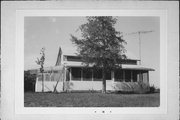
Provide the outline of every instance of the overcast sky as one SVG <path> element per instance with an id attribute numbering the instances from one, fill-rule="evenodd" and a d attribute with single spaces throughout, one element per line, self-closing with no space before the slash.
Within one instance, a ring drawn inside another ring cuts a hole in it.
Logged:
<path id="1" fill-rule="evenodd" d="M 25 43 L 24 50 L 24 64 L 25 70 L 29 69 L 38 68 L 40 67 L 35 63 L 36 58 L 40 56 L 40 49 L 45 46 L 45 52 L 46 58 L 45 63 L 45 67 L 54 66 L 56 62 L 59 47 L 61 46 L 64 51 L 75 51 L 76 48 L 72 44 L 70 40 L 70 33 L 78 37 L 79 35 L 79 31 L 77 31 L 78 27 L 82 24 L 86 22 L 86 17 L 25 17 L 25 21 L 24 28 L 25 35 L 24 39 Z M 153 30 L 154 31 L 145 34 L 141 34 L 141 57 L 142 65 L 148 67 L 155 69 L 155 71 L 150 73 L 150 83 L 158 87 L 159 85 L 159 72 L 160 40 L 160 28 L 159 17 L 117 17 L 117 22 L 115 26 L 118 31 L 125 33 L 130 33 L 140 31 L 149 31 Z M 133 34 L 124 36 L 127 43 L 126 48 L 130 55 L 135 56 L 139 59 L 139 38 L 138 34 Z"/>

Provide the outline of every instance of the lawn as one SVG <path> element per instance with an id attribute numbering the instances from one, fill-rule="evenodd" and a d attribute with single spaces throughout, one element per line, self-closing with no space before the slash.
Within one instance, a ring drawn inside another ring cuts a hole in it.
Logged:
<path id="1" fill-rule="evenodd" d="M 160 95 L 159 93 L 145 94 L 125 94 L 109 93 L 105 94 L 99 93 L 25 93 L 24 96 L 24 106 L 27 107 L 158 107 L 160 104 Z"/>

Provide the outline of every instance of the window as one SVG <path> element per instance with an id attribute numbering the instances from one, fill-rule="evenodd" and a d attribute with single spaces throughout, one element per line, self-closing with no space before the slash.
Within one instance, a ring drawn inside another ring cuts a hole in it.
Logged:
<path id="1" fill-rule="evenodd" d="M 105 73 L 105 79 L 107 80 L 111 80 L 111 71 L 109 71 Z"/>
<path id="2" fill-rule="evenodd" d="M 67 56 L 63 56 L 63 61 L 67 61 Z"/>
<path id="3" fill-rule="evenodd" d="M 74 56 L 67 56 L 67 61 L 72 61 L 77 62 L 82 61 L 81 58 L 82 57 Z"/>
<path id="4" fill-rule="evenodd" d="M 54 69 L 53 73 L 59 73 L 59 71 L 55 70 Z"/>
<path id="5" fill-rule="evenodd" d="M 54 77 L 54 73 L 52 73 L 51 76 L 51 81 L 55 81 Z"/>
<path id="6" fill-rule="evenodd" d="M 99 70 L 95 69 L 97 70 L 93 70 L 93 75 L 94 81 L 102 81 L 102 70 L 100 68 Z"/>
<path id="7" fill-rule="evenodd" d="M 125 70 L 125 82 L 131 82 L 131 70 Z"/>
<path id="8" fill-rule="evenodd" d="M 115 75 L 114 73 L 115 79 L 115 81 L 123 82 L 123 70 L 119 69 L 117 70 L 115 70 Z"/>
<path id="9" fill-rule="evenodd" d="M 72 78 L 70 79 L 74 80 L 79 81 L 81 80 L 81 68 L 73 67 L 71 69 L 71 74 Z"/>
<path id="10" fill-rule="evenodd" d="M 133 73 L 133 82 L 137 82 L 138 75 L 138 71 L 132 71 Z"/>
<path id="11" fill-rule="evenodd" d="M 60 78 L 60 73 L 56 72 L 58 71 L 53 71 L 53 75 L 52 73 L 53 79 L 51 76 L 51 81 L 58 81 Z"/>
<path id="12" fill-rule="evenodd" d="M 38 81 L 42 81 L 42 74 L 40 74 L 36 77 L 38 77 Z M 46 75 L 47 74 L 43 73 L 43 80 L 46 81 Z"/>
<path id="13" fill-rule="evenodd" d="M 119 60 L 117 61 L 121 64 L 129 64 L 136 65 L 137 64 L 137 60 L 133 60 L 127 59 L 125 60 Z"/>
<path id="14" fill-rule="evenodd" d="M 42 81 L 42 75 L 40 73 L 38 76 L 38 81 Z"/>
<path id="15" fill-rule="evenodd" d="M 83 71 L 83 81 L 92 81 L 92 69 L 88 68 L 84 68 Z"/>
<path id="16" fill-rule="evenodd" d="M 50 75 L 49 74 L 45 74 L 46 78 L 45 76 L 45 81 L 50 81 Z"/>

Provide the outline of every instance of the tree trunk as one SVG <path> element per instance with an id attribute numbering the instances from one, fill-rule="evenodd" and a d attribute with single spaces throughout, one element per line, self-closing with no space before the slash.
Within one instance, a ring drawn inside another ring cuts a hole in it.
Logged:
<path id="1" fill-rule="evenodd" d="M 43 71 L 42 74 L 42 92 L 44 92 L 44 80 Z"/>
<path id="2" fill-rule="evenodd" d="M 55 94 L 57 91 L 57 86 L 59 82 L 59 80 L 57 80 L 56 84 L 53 91 Z"/>
<path id="3" fill-rule="evenodd" d="M 103 67 L 102 72 L 102 93 L 106 93 L 106 84 L 105 73 L 105 69 Z"/>

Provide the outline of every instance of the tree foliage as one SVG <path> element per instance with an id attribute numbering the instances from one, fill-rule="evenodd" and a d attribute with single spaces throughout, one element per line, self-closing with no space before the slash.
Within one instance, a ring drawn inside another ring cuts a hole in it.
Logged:
<path id="1" fill-rule="evenodd" d="M 41 53 L 41 58 L 39 59 L 38 57 L 36 63 L 41 66 L 40 71 L 43 72 L 44 71 L 44 67 L 45 55 L 45 49 L 44 46 L 41 50 L 40 55 Z"/>
<path id="2" fill-rule="evenodd" d="M 41 66 L 40 69 L 41 74 L 42 72 L 42 92 L 44 92 L 44 79 L 43 75 L 44 69 L 45 55 L 45 49 L 44 46 L 41 50 L 40 54 L 41 54 L 40 60 L 38 57 L 37 60 L 38 61 L 35 61 L 37 64 Z"/>
<path id="3" fill-rule="evenodd" d="M 86 65 L 90 65 L 91 64 L 98 68 L 102 68 L 103 70 L 103 76 L 107 70 L 114 69 L 118 67 L 120 67 L 119 64 L 122 59 L 126 59 L 125 50 L 124 44 L 126 44 L 125 40 L 123 39 L 122 38 L 121 32 L 115 30 L 115 24 L 117 20 L 117 19 L 110 16 L 95 16 L 91 17 L 87 17 L 87 23 L 83 24 L 78 28 L 81 32 L 81 38 L 78 38 L 72 35 L 71 36 L 71 40 L 77 47 L 78 54 Z M 105 81 L 105 78 L 103 78 L 103 81 Z"/>
<path id="4" fill-rule="evenodd" d="M 127 43 L 122 38 L 121 32 L 116 31 L 114 26 L 117 20 L 118 19 L 108 16 L 104 16 L 106 17 L 87 17 L 87 23 L 81 25 L 79 29 L 80 29 L 82 38 L 80 39 L 72 35 L 71 34 L 72 41 L 77 47 L 78 48 L 79 56 L 81 56 L 84 63 L 89 64 L 91 63 L 98 67 L 114 68 L 119 62 L 120 59 L 125 59 L 126 57 L 125 52 L 124 43 Z"/>
<path id="5" fill-rule="evenodd" d="M 24 71 L 24 90 L 25 92 L 29 91 L 34 92 L 35 90 L 36 74 L 30 74 L 30 71 Z"/>

